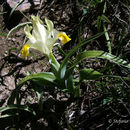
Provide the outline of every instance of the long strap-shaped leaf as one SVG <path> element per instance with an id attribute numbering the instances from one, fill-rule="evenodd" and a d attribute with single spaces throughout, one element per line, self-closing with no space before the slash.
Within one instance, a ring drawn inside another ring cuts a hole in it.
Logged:
<path id="1" fill-rule="evenodd" d="M 16 30 L 28 24 L 33 24 L 30 22 L 27 22 L 19 24 L 18 25 L 11 29 L 7 35 L 6 39 L 7 38 L 12 34 L 10 33 L 12 33 Z"/>
<path id="2" fill-rule="evenodd" d="M 18 93 L 18 92 L 24 83 L 30 80 L 35 79 L 41 79 L 47 83 L 50 83 L 55 85 L 57 83 L 54 82 L 56 78 L 53 73 L 49 72 L 45 72 L 41 73 L 33 74 L 27 76 L 21 80 L 17 86 L 16 87 L 11 94 L 11 95 L 8 101 L 8 104 L 13 104 L 14 101 L 16 97 L 16 93 Z"/>
<path id="3" fill-rule="evenodd" d="M 35 116 L 36 115 L 35 111 L 34 111 L 30 108 L 28 106 L 22 105 L 18 105 L 14 104 L 12 105 L 8 105 L 4 107 L 0 108 L 0 113 L 1 113 L 8 110 L 13 110 L 11 109 L 15 110 L 15 109 L 19 110 L 23 110 L 29 112 Z M 2 116 L 4 115 L 1 116 L 0 114 L 0 118 L 7 117 L 12 116 L 10 115 Z"/>
<path id="4" fill-rule="evenodd" d="M 127 82 L 129 85 L 130 83 L 130 78 L 128 77 L 123 77 L 116 75 L 105 75 L 95 70 L 88 68 L 90 69 L 87 68 L 83 68 L 85 69 L 81 69 L 79 72 L 79 81 L 88 80 L 96 80 L 102 77 L 107 77 L 119 79 L 121 78 Z"/>
<path id="5" fill-rule="evenodd" d="M 109 53 L 102 51 L 85 51 L 87 52 L 83 52 L 78 55 L 77 55 L 76 59 L 73 64 L 70 68 L 70 69 L 74 67 L 76 67 L 74 66 L 80 62 L 80 61 L 85 59 L 88 58 L 101 58 L 106 59 L 119 65 L 121 65 L 125 67 L 130 68 L 130 63 L 128 63 L 128 62 L 124 60 Z"/>
<path id="6" fill-rule="evenodd" d="M 54 81 L 56 78 L 53 73 L 49 72 L 45 72 L 41 73 L 33 74 L 27 76 L 20 81 L 18 85 L 19 86 L 20 86 L 29 80 L 34 79 L 42 79 L 49 82 L 54 83 Z"/>
<path id="7" fill-rule="evenodd" d="M 19 0 L 19 1 L 14 7 L 11 11 L 10 16 L 9 14 L 9 18 L 10 18 L 14 11 L 18 6 L 24 2 L 24 0 Z"/>
<path id="8" fill-rule="evenodd" d="M 71 56 L 82 46 L 88 43 L 93 40 L 94 40 L 104 34 L 104 32 L 100 33 L 99 33 L 83 41 L 73 48 L 67 55 L 64 59 L 60 67 L 59 72 L 59 76 L 61 73 L 63 67 L 64 69 L 64 67 Z"/>

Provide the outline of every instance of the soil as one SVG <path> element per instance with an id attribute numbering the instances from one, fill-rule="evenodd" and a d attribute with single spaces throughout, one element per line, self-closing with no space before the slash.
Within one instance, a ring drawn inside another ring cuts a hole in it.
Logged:
<path id="1" fill-rule="evenodd" d="M 31 53 L 29 58 L 24 60 L 21 55 L 21 50 L 25 40 L 25 37 L 24 32 L 22 27 L 21 29 L 17 30 L 11 34 L 11 35 L 7 40 L 5 36 L 0 36 L 0 58 L 1 62 L 0 67 L 0 72 L 2 81 L 1 85 L 6 87 L 10 90 L 14 89 L 16 83 L 15 82 L 15 78 L 17 75 L 21 75 L 25 76 L 28 71 L 35 73 L 44 71 L 48 71 L 49 67 L 50 66 L 46 63 L 47 61 L 43 55 L 33 50 L 33 54 Z M 38 14 L 43 21 L 46 16 L 49 19 L 54 21 L 55 28 L 60 31 L 64 31 L 69 34 L 72 34 L 76 29 L 75 25 L 76 26 L 75 22 L 76 20 L 78 24 L 78 22 L 74 16 L 76 12 L 72 13 L 74 9 L 73 8 L 74 5 L 71 5 L 74 3 L 67 3 L 67 1 L 64 1 L 64 7 L 61 6 L 63 2 L 48 1 L 50 2 L 44 2 L 42 5 L 41 9 L 34 8 L 33 10 L 31 7 L 29 11 L 25 10 L 26 11 L 25 15 L 27 15 L 27 17 Z M 8 34 L 9 30 L 10 30 L 17 25 L 21 23 L 29 21 L 28 20 L 28 19 L 22 15 L 20 11 L 16 10 L 13 14 L 9 20 L 8 18 L 9 14 L 11 10 L 11 9 L 6 2 L 1 2 L 1 5 L 0 10 L 6 12 L 4 15 L 0 15 L 1 33 L 5 33 Z"/>
<path id="2" fill-rule="evenodd" d="M 32 49 L 30 55 L 27 59 L 23 59 L 21 55 L 21 50 L 26 40 L 23 28 L 21 28 L 12 33 L 10 37 L 6 39 L 6 36 L 11 29 L 20 23 L 27 22 L 31 15 L 38 15 L 44 22 L 44 18 L 46 17 L 54 22 L 55 28 L 60 31 L 63 31 L 70 35 L 72 39 L 71 44 L 72 45 L 68 44 L 63 47 L 62 48 L 67 52 L 77 44 L 78 40 L 78 33 L 81 21 L 84 19 L 82 23 L 82 39 L 85 39 L 97 33 L 96 28 L 94 25 L 99 12 L 100 13 L 100 8 L 97 7 L 98 11 L 88 14 L 89 18 L 83 15 L 83 6 L 79 5 L 78 0 L 62 0 L 64 1 L 56 0 L 43 0 L 43 3 L 35 8 L 31 8 L 28 10 L 21 12 L 16 10 L 9 19 L 9 16 L 11 9 L 4 0 L 0 1 L 0 12 L 6 12 L 2 15 L 0 15 L 0 79 L 0 107 L 3 107 L 7 105 L 7 101 L 12 91 L 23 77 L 24 77 L 29 73 L 47 72 L 51 70 L 47 60 L 44 55 Z M 91 92 L 88 96 L 87 93 L 89 88 L 93 89 L 94 83 L 92 80 L 85 88 L 80 88 L 84 90 L 83 96 L 82 96 L 77 100 L 71 99 L 69 95 L 63 92 L 56 88 L 55 91 L 47 88 L 45 88 L 43 95 L 43 99 L 44 109 L 43 113 L 40 113 L 38 117 L 35 118 L 27 113 L 21 116 L 20 119 L 21 123 L 17 122 L 19 124 L 7 125 L 6 124 L 9 120 L 4 122 L 0 120 L 0 126 L 3 125 L 2 129 L 9 129 L 13 128 L 38 130 L 39 129 L 43 130 L 68 129 L 67 120 L 71 125 L 74 129 L 83 129 L 81 130 L 90 129 L 102 129 L 111 128 L 111 122 L 108 122 L 109 119 L 113 118 L 114 112 L 109 107 L 108 111 L 101 106 L 102 94 Z M 105 41 L 103 36 L 101 38 L 93 42 L 83 48 L 83 50 L 102 50 L 107 51 L 107 46 L 103 42 L 99 43 L 99 41 Z M 36 109 L 37 114 L 37 99 L 35 93 L 27 91 L 25 95 L 25 100 L 27 99 L 31 100 L 31 107 Z M 99 69 L 100 67 L 105 65 L 107 61 L 97 60 L 99 61 L 87 60 L 87 67 Z M 126 53 L 125 57 L 128 57 L 129 45 L 125 43 L 129 40 L 127 35 L 123 46 L 121 53 Z M 130 123 L 128 124 L 123 124 L 123 126 L 119 126 L 115 123 L 112 128 L 120 129 L 124 128 L 128 128 Z M 54 53 L 59 62 L 61 61 L 63 57 L 57 53 L 56 49 L 54 49 Z M 116 25 L 114 25 L 109 28 L 114 28 L 112 31 L 122 32 L 122 30 L 117 29 Z M 114 33 L 111 33 L 111 37 L 113 40 L 112 45 L 114 49 L 114 41 L 116 38 Z M 126 22 L 127 12 L 125 12 L 126 17 L 124 18 L 121 17 L 123 14 L 119 16 Z M 123 76 L 124 72 L 119 69 L 120 72 Z M 121 21 L 120 25 L 121 27 L 124 25 Z M 118 21 L 120 19 L 117 15 L 117 19 L 113 16 Z M 111 3 L 112 7 L 113 7 L 115 3 Z M 23 101 L 24 104 L 27 101 Z M 114 120 L 115 118 L 118 116 L 114 116 Z M 123 106 L 120 104 L 121 108 Z M 128 31 L 128 28 L 125 30 Z"/>
<path id="3" fill-rule="evenodd" d="M 73 33 L 76 28 L 75 26 L 76 20 L 78 24 L 78 22 L 74 16 L 72 16 L 76 14 L 72 14 L 74 6 L 72 2 L 71 4 L 66 1 L 64 1 L 64 6 L 62 6 L 63 2 L 51 1 L 44 1 L 41 6 L 42 7 L 36 8 L 30 8 L 30 10 L 25 10 L 21 13 L 18 9 L 14 12 L 10 18 L 9 19 L 9 15 L 11 11 L 11 9 L 8 4 L 4 1 L 2 1 L 0 7 L 0 11 L 2 12 L 6 12 L 5 14 L 1 15 L 0 16 L 1 33 L 0 40 L 0 94 L 0 106 L 3 107 L 7 105 L 7 101 L 13 89 L 14 89 L 21 79 L 27 75 L 27 73 L 32 73 L 45 72 L 50 70 L 50 67 L 47 60 L 43 55 L 38 52 L 34 50 L 33 51 L 27 59 L 23 59 L 21 55 L 21 50 L 25 40 L 26 40 L 25 37 L 24 33 L 23 28 L 21 28 L 12 33 L 10 37 L 6 39 L 6 36 L 11 29 L 21 23 L 28 21 L 29 20 L 25 17 L 24 17 L 22 13 L 24 13 L 28 18 L 32 15 L 36 15 L 38 14 L 43 21 L 46 16 L 49 19 L 54 21 L 55 28 L 60 31 L 64 31 L 69 34 Z M 44 115 L 46 120 L 46 115 L 50 121 L 46 122 L 47 121 L 40 117 L 38 120 L 33 120 L 29 123 L 27 119 L 24 124 L 25 125 L 20 126 L 24 129 L 24 128 L 29 129 L 27 128 L 38 129 L 51 129 L 56 127 L 56 129 L 58 125 L 55 118 L 56 118 L 52 109 L 51 111 L 48 105 L 46 108 L 50 110 L 50 114 L 46 112 Z M 44 96 L 44 100 L 45 104 L 51 103 L 49 102 L 57 103 L 58 111 L 60 108 L 61 104 L 65 104 L 64 103 L 56 101 L 52 98 L 50 98 L 50 94 L 47 92 L 47 96 Z M 10 128 L 7 124 L 0 120 L 0 124 L 1 128 L 6 129 Z M 63 102 L 67 99 L 65 98 L 62 99 L 61 93 L 57 98 L 59 98 L 63 100 Z M 27 98 L 31 99 L 33 94 L 27 94 Z M 61 60 L 62 57 L 56 54 L 57 59 Z M 33 97 L 33 101 L 35 104 L 38 100 Z M 65 108 L 61 108 L 64 109 L 60 112 L 62 113 Z M 51 126 L 50 124 L 48 125 L 51 121 Z M 34 106 L 36 105 L 32 103 Z"/>

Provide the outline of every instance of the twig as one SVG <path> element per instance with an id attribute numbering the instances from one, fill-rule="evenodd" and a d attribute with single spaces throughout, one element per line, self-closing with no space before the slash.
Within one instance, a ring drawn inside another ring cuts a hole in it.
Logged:
<path id="1" fill-rule="evenodd" d="M 126 105 L 121 99 L 117 99 L 119 102 L 120 100 L 120 103 L 124 106 L 130 116 L 130 112 Z"/>
<path id="2" fill-rule="evenodd" d="M 40 4 L 38 12 L 37 11 L 37 16 L 38 16 L 41 8 L 44 1 L 45 0 L 40 0 Z"/>

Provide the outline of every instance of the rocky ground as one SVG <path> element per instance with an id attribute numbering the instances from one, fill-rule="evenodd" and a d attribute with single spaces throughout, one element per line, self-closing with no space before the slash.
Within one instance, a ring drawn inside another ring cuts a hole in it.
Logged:
<path id="1" fill-rule="evenodd" d="M 21 55 L 21 50 L 24 43 L 26 39 L 24 33 L 23 28 L 21 28 L 12 33 L 7 39 L 6 36 L 11 29 L 20 23 L 27 22 L 31 15 L 38 15 L 42 20 L 46 17 L 54 22 L 55 27 L 57 30 L 66 32 L 72 38 L 71 44 L 68 44 L 62 47 L 66 52 L 75 46 L 79 40 L 79 29 L 82 24 L 82 29 L 81 38 L 84 39 L 88 38 L 88 37 L 97 33 L 96 22 L 97 16 L 101 14 L 102 8 L 105 2 L 101 2 L 96 8 L 91 7 L 83 1 L 81 2 L 77 0 L 42 0 L 37 4 L 24 9 L 24 6 L 19 7 L 18 9 L 14 11 L 10 18 L 9 17 L 11 9 L 5 0 L 1 0 L 0 5 L 0 12 L 4 12 L 4 14 L 0 14 L 0 108 L 6 105 L 9 96 L 12 91 L 18 83 L 20 79 L 24 77 L 29 73 L 34 73 L 50 71 L 50 67 L 46 59 L 43 55 L 38 52 L 33 50 L 30 55 L 27 59 L 23 59 Z M 125 123 L 114 123 L 113 119 L 122 119 L 113 108 L 122 108 L 124 104 L 119 101 L 118 105 L 114 102 L 110 107 L 106 106 L 102 106 L 101 102 L 104 97 L 103 93 L 92 92 L 95 84 L 93 80 L 86 85 L 82 84 L 86 88 L 81 88 L 84 93 L 78 100 L 70 101 L 66 95 L 66 94 L 57 89 L 53 93 L 53 90 L 47 90 L 45 89 L 43 101 L 44 103 L 44 108 L 49 110 L 48 114 L 44 109 L 44 118 L 39 116 L 38 119 L 30 119 L 24 120 L 24 117 L 21 123 L 16 124 L 22 129 L 45 129 L 49 130 L 58 129 L 65 129 L 69 128 L 67 125 L 67 118 L 73 129 L 83 129 L 81 130 L 90 129 L 109 129 L 113 128 L 119 130 L 123 130 L 128 128 L 130 123 L 129 118 L 130 114 L 123 120 L 129 122 Z M 115 32 L 119 34 L 126 32 L 124 36 L 124 43 L 119 47 L 119 51 L 117 55 L 126 54 L 123 58 L 127 58 L 129 61 L 129 49 L 130 45 L 128 41 L 129 37 L 128 36 L 129 31 L 128 20 L 128 12 L 126 8 L 118 1 L 113 2 L 108 0 L 107 2 L 108 8 L 106 14 L 114 24 L 110 24 L 107 29 L 111 30 L 110 36 L 114 54 L 114 50 L 116 47 L 116 45 L 120 39 Z M 97 40 L 84 47 L 83 50 L 102 50 L 107 51 L 107 46 L 103 44 L 106 38 L 102 37 Z M 108 61 L 97 60 L 99 61 L 88 60 L 88 67 L 98 69 L 104 66 Z M 34 93 L 27 92 L 26 97 L 31 98 L 34 103 L 32 107 L 38 108 L 34 105 L 37 101 Z M 54 49 L 55 56 L 60 62 L 63 58 L 61 55 L 57 54 L 57 51 Z M 112 73 L 118 73 L 122 75 L 128 75 L 128 73 L 125 73 L 119 70 Z M 5 125 L 5 129 L 9 129 L 14 126 L 9 127 Z M 110 85 L 113 85 L 113 79 L 110 80 Z M 85 8 L 89 9 L 86 16 Z M 4 124 L 0 119 L 0 126 Z M 121 115 L 125 111 L 118 113 Z M 123 31 L 122 27 L 125 27 Z M 55 106 L 55 112 L 53 107 Z"/>

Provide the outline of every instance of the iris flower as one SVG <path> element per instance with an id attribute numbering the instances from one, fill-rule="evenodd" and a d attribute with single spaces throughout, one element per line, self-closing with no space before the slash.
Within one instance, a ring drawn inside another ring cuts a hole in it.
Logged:
<path id="1" fill-rule="evenodd" d="M 71 40 L 64 32 L 60 32 L 55 29 L 54 28 L 53 22 L 50 20 L 46 18 L 45 17 L 45 22 L 46 24 L 43 23 L 41 19 L 37 16 L 32 16 L 32 26 L 26 25 L 24 29 L 24 31 L 26 35 L 29 40 L 27 42 L 24 46 L 22 50 L 22 54 L 23 58 L 26 58 L 29 54 L 29 48 L 33 48 L 41 52 L 49 58 L 50 53 L 52 53 L 52 51 L 53 47 L 58 39 L 62 41 L 61 42 L 63 45 L 70 41 Z"/>

